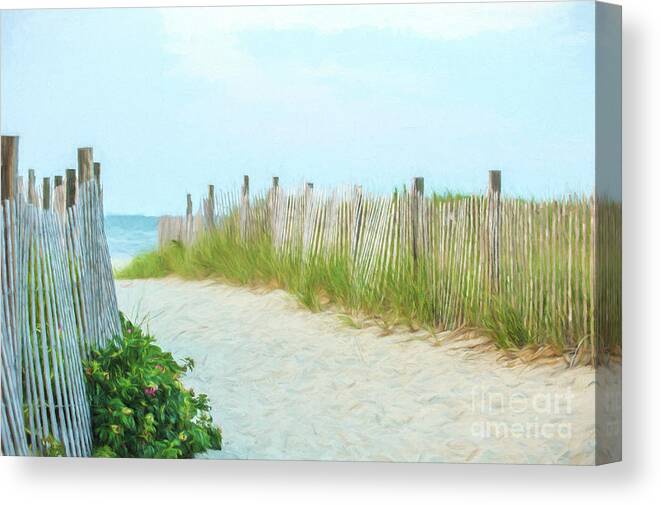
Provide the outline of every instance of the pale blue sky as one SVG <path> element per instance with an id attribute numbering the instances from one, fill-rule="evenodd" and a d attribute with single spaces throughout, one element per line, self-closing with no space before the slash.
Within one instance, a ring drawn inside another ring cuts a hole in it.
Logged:
<path id="1" fill-rule="evenodd" d="M 544 197 L 572 192 L 591 192 L 594 178 L 594 4 L 590 2 L 535 3 L 214 8 L 3 11 L 2 16 L 1 132 L 21 135 L 20 170 L 35 168 L 40 177 L 74 167 L 76 146 L 92 145 L 103 166 L 107 213 L 157 214 L 183 211 L 186 190 L 200 197 L 210 181 L 221 187 L 238 187 L 244 173 L 250 175 L 253 188 L 267 185 L 272 175 L 279 175 L 284 186 L 311 180 L 317 184 L 358 183 L 381 192 L 408 182 L 413 175 L 425 176 L 427 189 L 483 192 L 489 169 L 502 169 L 505 193 Z"/>

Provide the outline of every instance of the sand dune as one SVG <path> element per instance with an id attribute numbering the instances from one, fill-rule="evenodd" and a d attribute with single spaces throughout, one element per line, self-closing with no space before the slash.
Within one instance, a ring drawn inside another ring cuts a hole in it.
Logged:
<path id="1" fill-rule="evenodd" d="M 563 365 L 509 368 L 492 353 L 477 353 L 457 345 L 435 346 L 409 332 L 382 337 L 378 328 L 355 329 L 345 326 L 334 313 L 312 313 L 299 307 L 292 297 L 281 291 L 262 293 L 212 282 L 190 282 L 173 279 L 116 282 L 120 308 L 133 319 L 145 319 L 161 345 L 179 358 L 191 356 L 197 365 L 185 382 L 197 391 L 209 394 L 215 419 L 223 426 L 224 450 L 205 453 L 204 458 L 366 460 L 594 464 L 595 443 L 594 404 L 595 372 L 587 367 L 568 369 Z"/>

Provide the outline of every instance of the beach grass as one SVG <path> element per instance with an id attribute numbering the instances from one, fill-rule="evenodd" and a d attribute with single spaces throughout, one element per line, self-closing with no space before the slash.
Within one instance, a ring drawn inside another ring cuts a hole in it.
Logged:
<path id="1" fill-rule="evenodd" d="M 519 199 L 504 199 L 500 204 L 496 282 L 489 257 L 491 216 L 487 197 L 454 194 L 434 195 L 423 200 L 416 247 L 410 247 L 413 240 L 409 194 L 397 191 L 389 197 L 362 197 L 359 206 L 346 199 L 293 195 L 281 196 L 275 204 L 270 197 L 255 198 L 243 212 L 240 204 L 231 205 L 187 245 L 178 240 L 170 240 L 154 251 L 139 256 L 117 274 L 117 278 L 151 278 L 174 274 L 186 279 L 215 278 L 233 284 L 281 288 L 294 294 L 303 305 L 316 312 L 331 304 L 352 315 L 381 320 L 384 324 L 445 330 L 473 327 L 489 332 L 500 347 L 507 349 L 546 345 L 562 353 L 577 349 L 582 343 L 592 354 L 619 346 L 619 300 L 611 296 L 594 297 L 595 283 L 594 272 L 592 200 L 584 197 L 538 202 Z M 603 279 L 617 279 L 617 269 L 611 266 L 600 273 Z M 603 318 L 595 317 L 595 302 L 612 315 Z M 609 247 L 609 240 L 603 239 L 604 251 Z"/>

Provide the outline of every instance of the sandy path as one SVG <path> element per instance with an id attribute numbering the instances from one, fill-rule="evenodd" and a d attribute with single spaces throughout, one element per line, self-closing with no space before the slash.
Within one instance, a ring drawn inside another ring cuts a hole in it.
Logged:
<path id="1" fill-rule="evenodd" d="M 196 390 L 208 394 L 214 407 L 213 416 L 223 427 L 224 450 L 206 455 L 217 458 L 434 461 L 461 462 L 594 463 L 594 372 L 588 368 L 566 369 L 563 365 L 507 368 L 491 354 L 478 354 L 452 345 L 434 346 L 425 341 L 411 339 L 410 333 L 379 337 L 378 329 L 351 329 L 330 313 L 314 314 L 299 308 L 293 298 L 280 291 L 263 294 L 210 282 L 186 282 L 175 279 L 117 282 L 120 308 L 133 319 L 148 318 L 150 329 L 161 345 L 179 358 L 191 356 L 197 367 L 185 381 Z"/>

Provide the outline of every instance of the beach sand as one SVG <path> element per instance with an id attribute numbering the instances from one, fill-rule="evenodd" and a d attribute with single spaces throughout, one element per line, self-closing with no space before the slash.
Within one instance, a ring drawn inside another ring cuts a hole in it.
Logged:
<path id="1" fill-rule="evenodd" d="M 209 281 L 192 282 L 169 278 L 158 280 L 116 281 L 120 310 L 137 322 L 144 320 L 162 347 L 178 358 L 193 357 L 196 367 L 185 379 L 187 385 L 210 396 L 214 419 L 223 426 L 223 451 L 211 451 L 201 457 L 231 459 L 349 460 L 593 464 L 595 460 L 595 372 L 589 367 L 568 368 L 563 364 L 511 367 L 494 352 L 476 352 L 457 342 L 434 346 L 421 333 L 402 332 L 383 337 L 379 328 L 352 329 L 331 312 L 313 313 L 299 307 L 294 298 L 280 290 L 263 293 Z"/>

